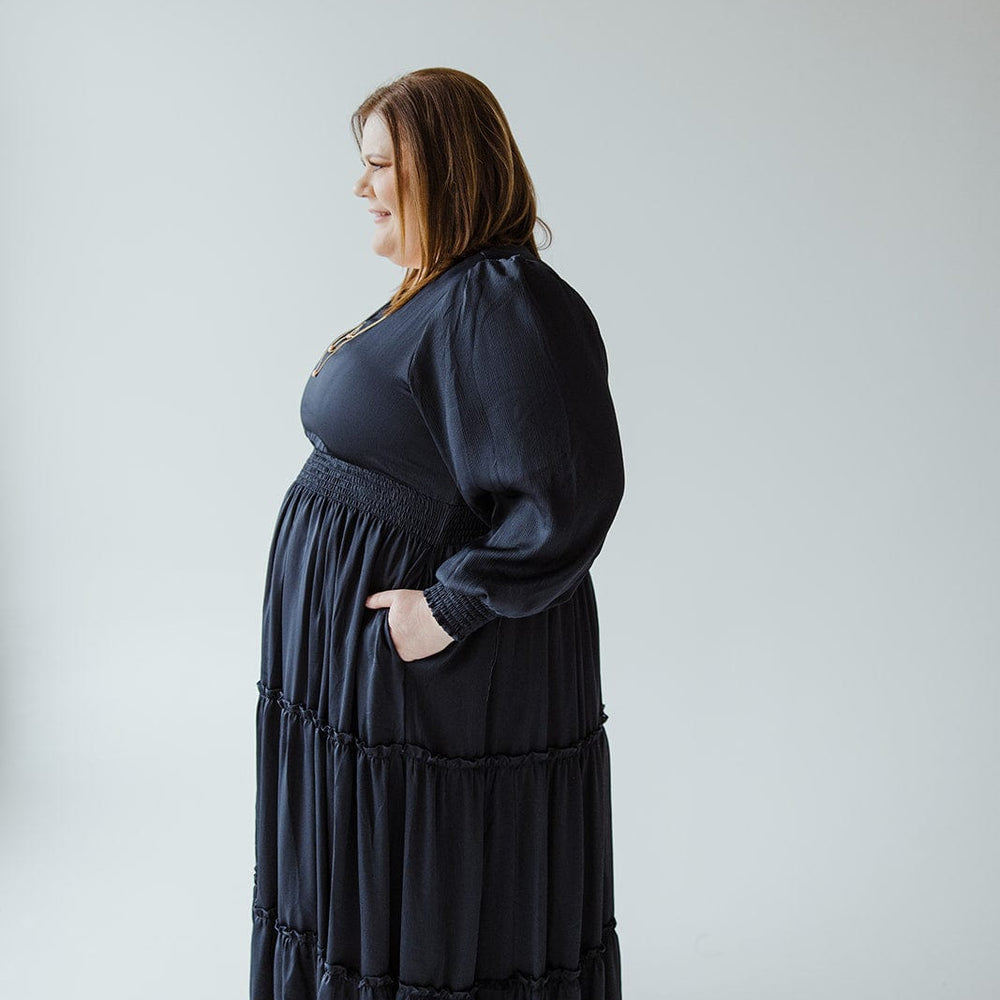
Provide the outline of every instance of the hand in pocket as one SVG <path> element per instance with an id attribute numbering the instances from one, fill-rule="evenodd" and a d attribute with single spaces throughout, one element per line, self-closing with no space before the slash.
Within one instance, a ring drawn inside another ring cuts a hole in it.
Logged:
<path id="1" fill-rule="evenodd" d="M 373 593 L 366 598 L 365 605 L 370 608 L 386 607 L 389 627 L 389 637 L 400 659 L 407 661 L 417 660 L 438 653 L 455 641 L 441 626 L 434 617 L 421 590 L 409 589 L 397 589 Z"/>

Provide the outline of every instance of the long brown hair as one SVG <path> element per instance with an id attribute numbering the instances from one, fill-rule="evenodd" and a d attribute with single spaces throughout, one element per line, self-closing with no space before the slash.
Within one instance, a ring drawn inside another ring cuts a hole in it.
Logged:
<path id="1" fill-rule="evenodd" d="M 401 239 L 405 245 L 404 199 L 412 182 L 421 257 L 419 268 L 407 268 L 404 278 L 390 300 L 386 314 L 394 311 L 461 257 L 494 245 L 525 245 L 538 257 L 540 252 L 533 235 L 536 224 L 544 230 L 547 238 L 541 249 L 551 244 L 551 228 L 537 215 L 535 190 L 505 115 L 493 93 L 484 83 L 467 73 L 442 66 L 412 71 L 374 90 L 351 116 L 351 128 L 360 153 L 364 123 L 372 113 L 383 118 L 392 141 Z"/>

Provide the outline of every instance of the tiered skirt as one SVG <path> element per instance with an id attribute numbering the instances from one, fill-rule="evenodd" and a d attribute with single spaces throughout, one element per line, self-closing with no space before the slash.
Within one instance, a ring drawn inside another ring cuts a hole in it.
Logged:
<path id="1" fill-rule="evenodd" d="M 283 497 L 267 565 L 257 719 L 257 786 L 250 987 L 255 1000 L 620 1000 L 620 954 L 614 913 L 609 749 L 601 694 L 596 601 L 589 573 L 568 599 L 540 614 L 493 620 L 437 653 L 410 662 L 400 659 L 388 629 L 388 608 L 368 609 L 364 598 L 380 590 L 427 588 L 441 562 L 487 529 L 468 507 L 427 496 L 398 479 L 316 449 Z"/>

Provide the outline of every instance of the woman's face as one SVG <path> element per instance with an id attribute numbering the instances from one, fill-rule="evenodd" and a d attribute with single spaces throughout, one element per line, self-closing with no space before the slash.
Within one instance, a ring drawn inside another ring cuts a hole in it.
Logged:
<path id="1" fill-rule="evenodd" d="M 386 257 L 402 267 L 419 268 L 421 261 L 416 209 L 409 197 L 405 204 L 407 222 L 406 247 L 402 246 L 398 221 L 397 176 L 398 164 L 394 161 L 391 138 L 383 119 L 375 113 L 366 118 L 362 131 L 361 155 L 364 171 L 352 190 L 357 196 L 367 199 L 374 229 L 372 248 L 375 253 Z"/>

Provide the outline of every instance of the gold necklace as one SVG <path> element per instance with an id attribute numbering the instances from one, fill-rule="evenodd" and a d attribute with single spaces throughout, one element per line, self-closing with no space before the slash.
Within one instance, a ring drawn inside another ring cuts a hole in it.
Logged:
<path id="1" fill-rule="evenodd" d="M 343 344 L 376 325 L 388 316 L 383 315 L 368 325 L 364 327 L 364 320 L 356 326 L 340 336 L 333 341 L 326 350 L 319 362 L 312 372 L 312 376 L 317 376 L 326 362 Z"/>

